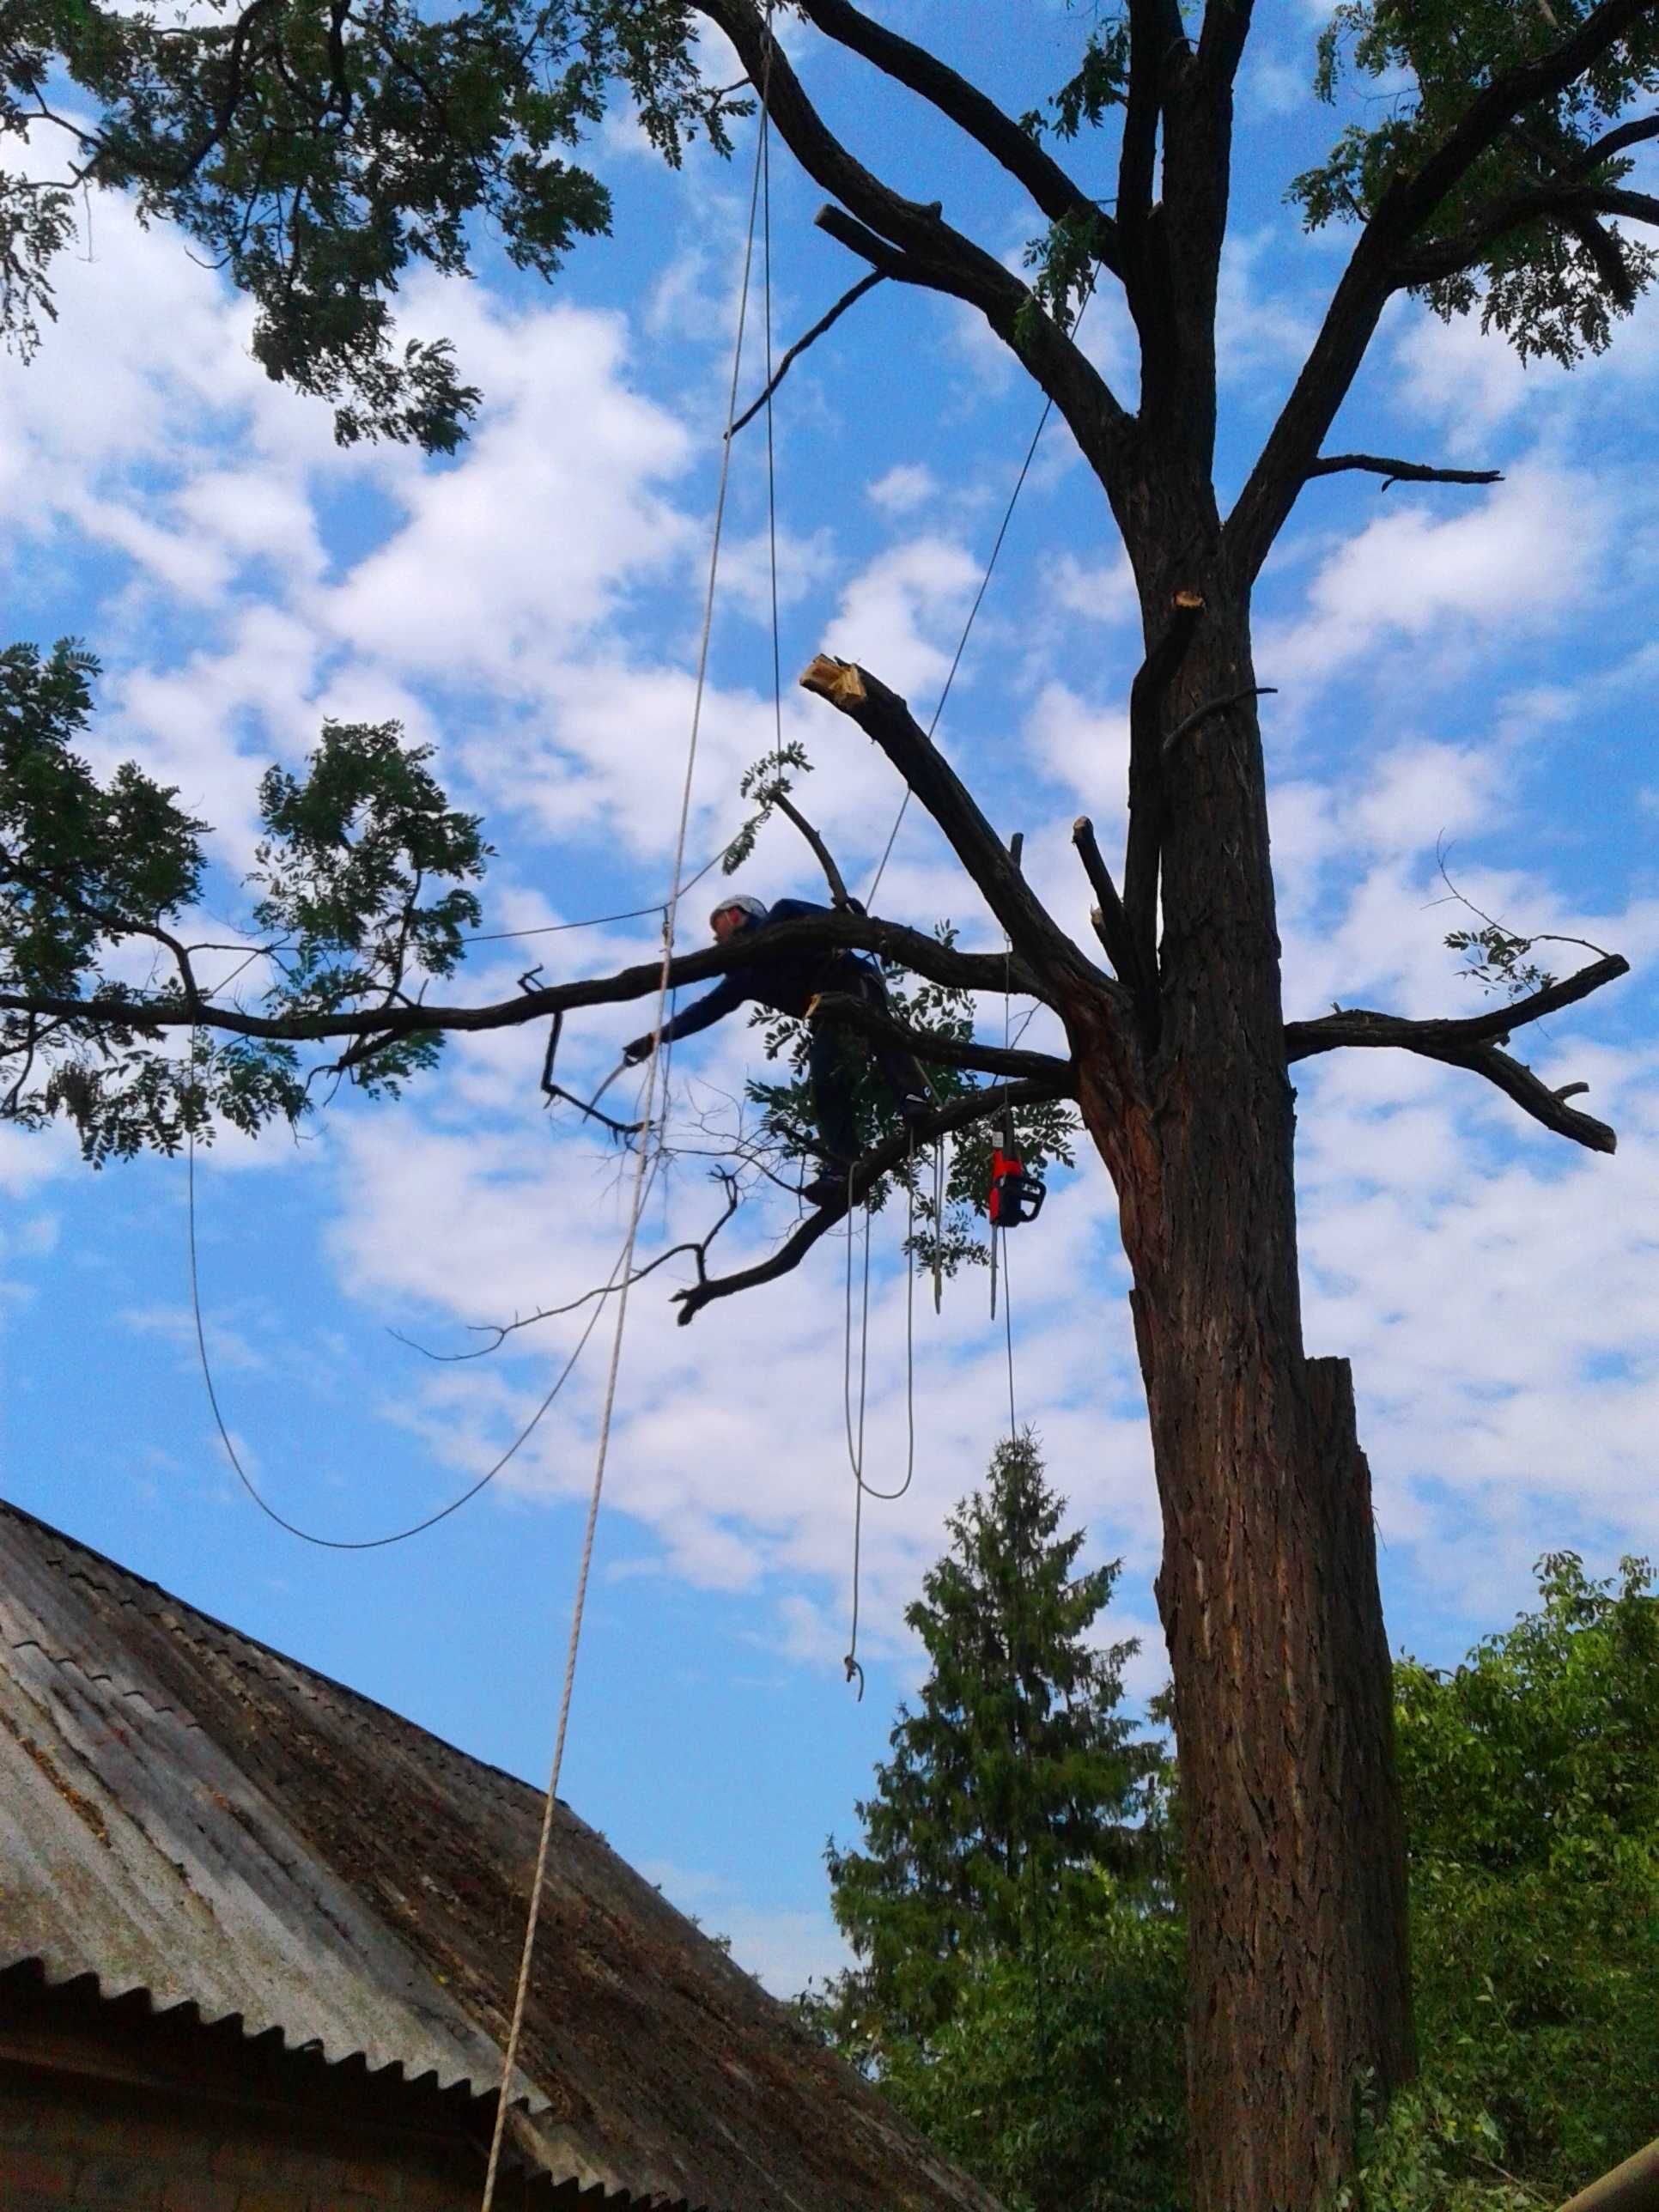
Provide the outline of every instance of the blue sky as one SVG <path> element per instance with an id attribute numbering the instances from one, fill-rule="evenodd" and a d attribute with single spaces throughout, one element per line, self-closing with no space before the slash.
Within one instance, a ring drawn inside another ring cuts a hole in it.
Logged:
<path id="1" fill-rule="evenodd" d="M 1468 895 L 1516 927 L 1557 929 L 1625 951 L 1635 975 L 1533 1035 L 1535 1061 L 1622 1135 L 1613 1161 L 1590 1157 L 1524 1121 L 1496 1091 L 1406 1056 L 1334 1056 L 1300 1070 L 1299 1161 L 1310 1348 L 1352 1355 L 1376 1485 L 1392 1640 L 1448 1662 L 1524 1602 L 1542 1550 L 1574 1545 L 1602 1569 L 1659 1538 L 1653 1458 L 1659 313 L 1644 304 L 1612 352 L 1570 377 L 1396 302 L 1331 444 L 1503 469 L 1492 490 L 1317 483 L 1304 495 L 1258 595 L 1289 1009 L 1473 1010 L 1442 941 L 1437 845 Z M 260 769 L 299 761 L 324 719 L 401 716 L 498 849 L 486 927 L 536 928 L 661 895 L 672 853 L 742 245 L 749 145 L 665 174 L 622 117 L 594 156 L 617 191 L 617 236 L 582 250 L 553 292 L 483 256 L 472 288 L 410 286 L 407 326 L 454 338 L 488 397 L 471 443 L 451 463 L 333 446 L 325 410 L 268 385 L 246 351 L 249 316 L 161 231 L 106 198 L 60 272 L 60 319 L 33 367 L 0 373 L 5 635 L 91 641 L 106 661 L 93 751 L 138 757 L 217 828 L 211 933 L 245 919 Z M 851 1827 L 916 1656 L 901 1623 L 951 1505 L 981 1476 L 1006 1401 L 982 1276 L 920 1303 L 915 1481 L 866 1523 L 866 1692 L 843 1686 L 852 1480 L 841 1434 L 842 1245 L 765 1293 L 676 1329 L 663 1285 L 636 1293 L 562 1794 L 778 1988 L 836 1959 L 820 1848 Z M 94 1176 L 58 1137 L 0 1132 L 0 1478 L 9 1496 L 234 1623 L 532 1778 L 544 1776 L 602 1381 L 604 1334 L 525 1452 L 484 1498 L 409 1545 L 356 1556 L 298 1546 L 237 1486 L 213 1432 L 191 1336 L 181 1164 L 148 1162 Z M 298 1144 L 223 1139 L 203 1161 L 198 1194 L 209 1333 L 222 1395 L 246 1464 L 289 1516 L 332 1534 L 374 1534 L 431 1510 L 498 1454 L 574 1340 L 562 1321 L 461 1364 L 469 1327 L 566 1297 L 605 1278 L 626 1194 L 614 1157 L 542 1110 L 526 1030 L 452 1048 L 442 1071 L 395 1108 L 342 1101 Z M 808 743 L 808 804 L 855 881 L 866 880 L 897 805 L 890 773 L 853 728 L 792 686 L 821 647 L 854 655 L 930 711 L 1040 405 L 965 310 L 883 286 L 794 371 L 777 415 L 786 730 Z M 1124 703 L 1136 662 L 1133 601 L 1110 522 L 1065 432 L 1050 427 L 940 733 L 991 813 L 1027 836 L 1028 872 L 1085 939 L 1088 894 L 1068 845 L 1073 817 L 1093 815 L 1109 854 L 1123 828 Z M 1093 1549 L 1125 1560 L 1113 1632 L 1144 1639 L 1134 1686 L 1163 1677 L 1152 1595 L 1158 1528 L 1128 1318 L 1104 1171 L 1087 1159 L 1011 1251 L 1020 1407 Z M 1241 91 L 1241 167 L 1224 287 L 1223 495 L 1241 480 L 1314 328 L 1343 251 L 1282 205 L 1287 179 L 1319 155 L 1341 122 L 1304 88 L 1319 12 L 1267 10 Z M 739 818 L 740 771 L 771 742 L 763 440 L 739 439 L 690 842 L 712 854 Z M 804 40 L 811 90 L 899 187 L 1014 258 L 1036 223 L 998 173 Z M 889 8 L 1019 109 L 1068 75 L 1083 21 L 1060 7 Z M 819 196 L 779 152 L 773 172 L 774 313 L 781 348 L 852 280 L 845 257 L 810 225 Z M 938 839 L 908 819 L 881 894 L 882 910 L 998 942 Z M 551 978 L 647 957 L 650 921 L 479 948 L 464 987 L 499 997 L 532 960 Z M 904 1463 L 903 1282 L 880 1220 L 872 1382 L 873 1477 Z M 676 1059 L 675 1128 L 721 1123 L 755 1043 L 732 1022 Z M 785 823 L 767 830 L 743 888 L 813 895 L 811 866 Z M 700 1162 L 683 1162 L 647 1217 L 654 1241 L 713 1218 Z M 597 1079 L 636 1011 L 568 1025 L 572 1075 Z M 1109 300 L 1087 337 L 1133 398 L 1127 344 Z M 781 1224 L 759 1204 L 726 1233 L 758 1251 Z"/>

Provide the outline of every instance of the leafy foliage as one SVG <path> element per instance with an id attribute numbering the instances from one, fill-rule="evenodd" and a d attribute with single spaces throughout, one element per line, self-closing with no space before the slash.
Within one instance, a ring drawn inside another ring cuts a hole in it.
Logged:
<path id="1" fill-rule="evenodd" d="M 1424 239 L 1468 246 L 1452 270 L 1416 289 L 1445 319 L 1480 308 L 1483 328 L 1504 331 L 1523 359 L 1547 354 L 1565 364 L 1607 347 L 1615 317 L 1627 313 L 1658 266 L 1654 253 L 1571 204 L 1568 184 L 1616 185 L 1631 172 L 1628 157 L 1595 158 L 1595 145 L 1631 100 L 1659 88 L 1659 23 L 1650 15 L 1563 93 L 1534 102 L 1437 208 Z M 1321 39 L 1316 91 L 1333 100 L 1346 69 L 1374 84 L 1387 109 L 1381 121 L 1349 125 L 1327 161 L 1297 178 L 1290 191 L 1310 228 L 1369 217 L 1396 180 L 1416 172 L 1446 138 L 1475 96 L 1500 73 L 1553 50 L 1590 12 L 1589 0 L 1549 0 L 1547 5 L 1499 0 L 1342 0 Z M 1540 195 L 1560 203 L 1554 213 L 1540 210 Z"/>
<path id="2" fill-rule="evenodd" d="M 1075 1572 L 1084 1531 L 1059 1534 L 1064 1503 L 1048 1488 L 1030 1435 L 996 1448 L 987 1485 L 950 1516 L 951 1549 L 929 1572 L 905 1619 L 923 1641 L 932 1663 L 915 1711 L 902 1705 L 872 1798 L 857 1806 L 866 1847 L 827 1850 L 835 1914 L 862 1964 L 855 2002 L 868 2004 L 878 2051 L 891 2039 L 927 2039 L 953 2015 L 970 1960 L 1017 1956 L 1045 1917 L 1082 1911 L 1099 1891 L 1097 1869 L 1133 1863 L 1137 1845 L 1129 1826 L 1146 1757 L 1133 1750 L 1121 1705 L 1122 1667 L 1135 1644 L 1094 1645 L 1088 1634 L 1109 1598 L 1117 1566 Z"/>
<path id="3" fill-rule="evenodd" d="M 1103 1877 L 1085 1911 L 1055 1915 L 1047 1926 L 1040 1965 L 1036 1950 L 970 1961 L 951 2020 L 929 2041 L 901 2041 L 886 2048 L 881 2085 L 914 2124 L 988 2185 L 1012 2212 L 1062 2206 L 1081 2212 L 1174 2212 L 1186 2202 L 1182 2019 L 1185 1964 L 1184 1929 L 1172 1909 L 1148 1900 L 1139 1883 Z"/>
<path id="4" fill-rule="evenodd" d="M 92 1164 L 150 1148 L 173 1153 L 191 1133 L 207 1139 L 217 1118 L 251 1133 L 276 1117 L 297 1122 L 309 1098 L 294 1043 L 256 1036 L 191 1035 L 188 1014 L 209 993 L 197 969 L 202 951 L 179 934 L 203 889 L 204 824 L 179 808 L 176 794 L 128 763 L 101 783 L 72 746 L 90 722 L 95 661 L 67 640 L 46 656 L 26 643 L 0 650 L 0 1116 L 33 1128 L 58 1115 L 70 1119 Z M 327 727 L 303 777 L 273 769 L 264 781 L 254 923 L 268 937 L 249 940 L 246 962 L 264 969 L 262 1014 L 306 1018 L 394 1003 L 417 975 L 448 974 L 462 955 L 462 930 L 478 918 L 469 881 L 481 875 L 486 854 L 475 818 L 450 811 L 420 748 L 406 748 L 392 725 Z M 370 1039 L 351 1056 L 351 1073 L 369 1088 L 391 1088 L 434 1056 L 436 1042 Z M 136 1012 L 138 996 L 178 1016 L 170 1028 Z M 132 982 L 132 948 L 152 951 L 142 992 Z M 95 1001 L 99 1020 L 76 1012 Z"/>
<path id="5" fill-rule="evenodd" d="M 1529 959 L 1536 939 L 1517 936 L 1495 923 L 1485 923 L 1476 929 L 1449 932 L 1443 941 L 1449 949 L 1466 956 L 1462 974 L 1490 990 L 1502 989 L 1510 998 L 1523 996 L 1554 983 L 1556 975 Z"/>
<path id="6" fill-rule="evenodd" d="M 89 186 L 131 190 L 143 220 L 173 222 L 257 303 L 253 350 L 270 375 L 333 402 L 340 441 L 380 436 L 452 450 L 479 396 L 459 379 L 447 342 L 396 343 L 389 301 L 412 263 L 465 273 L 476 232 L 486 223 L 518 266 L 550 275 L 574 240 L 609 229 L 609 192 L 569 152 L 601 118 L 613 87 L 632 100 L 648 137 L 672 162 L 698 131 L 722 147 L 735 102 L 697 77 L 690 9 L 678 0 L 489 0 L 437 12 L 403 0 L 214 0 L 185 15 L 155 1 L 15 0 L 0 20 L 0 139 L 58 130 L 68 142 L 64 176 L 54 182 L 0 172 L 0 330 L 27 351 L 52 307 L 51 264 L 74 235 L 76 194 Z"/>
<path id="7" fill-rule="evenodd" d="M 786 741 L 750 767 L 740 780 L 739 793 L 744 800 L 758 800 L 756 810 L 745 821 L 720 859 L 722 872 L 730 877 L 752 856 L 759 832 L 773 817 L 779 795 L 787 796 L 793 790 L 796 775 L 811 772 L 811 763 L 804 746 L 797 740 Z"/>
<path id="8" fill-rule="evenodd" d="M 482 919 L 477 896 L 466 884 L 482 877 L 489 849 L 481 840 L 478 818 L 454 811 L 427 767 L 430 747 L 404 747 L 396 722 L 366 726 L 328 724 L 303 780 L 272 767 L 260 786 L 261 817 L 266 830 L 251 881 L 262 893 L 252 912 L 255 926 L 282 941 L 281 981 L 270 993 L 270 1011 L 301 1015 L 329 1012 L 380 999 L 387 1005 L 409 999 L 404 986 L 412 969 L 434 978 L 450 975 L 464 956 L 464 932 Z M 395 1092 L 408 1074 L 436 1060 L 441 1039 L 430 1034 L 380 1043 L 353 1062 L 353 1076 L 368 1090 Z M 452 885 L 422 904 L 428 881 Z"/>
<path id="9" fill-rule="evenodd" d="M 984 1224 L 996 1128 L 986 1122 L 962 1130 L 951 1142 L 941 1205 L 935 1202 L 932 1147 L 902 1164 L 872 1195 L 871 1205 L 878 1212 L 896 1189 L 912 1194 L 915 1226 L 907 1249 L 920 1266 L 954 1277 L 959 1267 L 988 1263 L 988 1236 Z M 758 1012 L 752 1023 L 761 1032 L 766 1060 L 782 1064 L 782 1079 L 752 1079 L 746 1096 L 762 1109 L 763 1130 L 786 1159 L 805 1161 L 817 1152 L 817 1128 L 805 1071 L 809 1039 L 805 1022 Z M 975 1009 L 971 994 L 915 978 L 896 967 L 885 966 L 884 979 L 894 1017 L 912 1027 L 962 1043 L 975 1036 Z M 1064 1103 L 1050 1102 L 1020 1107 L 1014 1115 L 1014 1133 L 1021 1158 L 1030 1171 L 1041 1176 L 1051 1164 L 1073 1165 L 1077 1120 Z M 861 1147 L 866 1150 L 897 1133 L 901 1125 L 891 1097 L 859 1047 L 848 1039 Z M 927 1061 L 921 1055 L 937 1097 L 944 1103 L 981 1086 L 973 1073 Z M 955 931 L 945 922 L 934 933 L 944 945 L 955 943 Z"/>
<path id="10" fill-rule="evenodd" d="M 1659 1601 L 1647 1562 L 1626 1559 L 1617 1579 L 1591 1579 L 1575 1554 L 1562 1552 L 1540 1562 L 1540 1607 L 1484 1642 L 1449 1675 L 1403 1659 L 1395 1668 L 1397 1738 L 1410 1843 L 1417 2004 L 1428 2090 L 1442 2112 L 1486 2116 L 1502 2146 L 1470 2157 L 1492 2159 L 1554 2203 L 1659 2132 Z"/>
<path id="11" fill-rule="evenodd" d="M 1616 1578 L 1592 1579 L 1574 1553 L 1540 1561 L 1538 1605 L 1445 1674 L 1405 1656 L 1395 1664 L 1395 1725 L 1411 1859 L 1412 1941 L 1422 2076 L 1381 2113 L 1361 2083 L 1360 2164 L 1334 2212 L 1532 2212 L 1553 2205 L 1659 2132 L 1659 1602 L 1647 1562 L 1627 1559 Z M 1032 1918 L 991 1935 L 976 1911 L 930 1916 L 899 1887 L 896 1911 L 878 1889 L 881 1940 L 916 1952 L 884 1962 L 836 1904 L 860 1953 L 860 1967 L 805 2002 L 809 2018 L 937 2142 L 1018 2211 L 1054 2203 L 1101 2212 L 1182 2205 L 1184 1939 L 1179 1882 L 1179 1814 L 1171 1763 L 1144 1745 L 1133 1790 L 1135 1851 L 1123 1861 L 1124 1828 L 1108 1826 L 1118 1867 L 1085 1869 L 1057 1853 L 1060 1881 L 1048 1884 L 1040 1945 Z M 905 1759 L 881 1772 L 886 1814 L 933 1850 L 950 1850 L 955 1826 L 915 1787 Z M 974 1738 L 965 1702 L 923 1711 L 959 1735 L 944 1772 L 969 1765 Z M 927 1607 L 929 1650 L 951 1634 L 972 1654 L 972 1630 L 953 1604 Z M 939 1976 L 939 1926 L 957 1930 Z M 959 1539 L 939 1572 L 962 1573 Z M 903 1709 L 894 1742 L 909 1745 Z"/>

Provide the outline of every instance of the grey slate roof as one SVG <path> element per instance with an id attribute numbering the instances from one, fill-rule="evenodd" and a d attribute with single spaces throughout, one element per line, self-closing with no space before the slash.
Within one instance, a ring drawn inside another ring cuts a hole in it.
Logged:
<path id="1" fill-rule="evenodd" d="M 289 2045 L 489 2094 L 497 2087 L 542 1811 L 538 1792 L 352 1692 L 222 1626 L 25 1513 L 0 1502 L 0 1969 L 37 1960 L 52 1983 L 94 1975 L 106 1997 L 143 1990 L 158 2009 L 193 2004 L 204 2021 L 239 2017 L 248 2035 L 279 2029 Z M 558 2179 L 730 2212 L 997 2212 L 993 2198 L 950 2166 L 562 1803 L 557 1813 L 513 2123 L 520 2149 Z"/>

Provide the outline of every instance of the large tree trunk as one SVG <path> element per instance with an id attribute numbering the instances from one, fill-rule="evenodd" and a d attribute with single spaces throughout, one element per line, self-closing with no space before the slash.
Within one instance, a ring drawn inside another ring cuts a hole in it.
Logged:
<path id="1" fill-rule="evenodd" d="M 1301 1328 L 1292 1163 L 1294 1095 L 1286 1075 L 1262 765 L 1254 702 L 1207 719 L 1164 765 L 1164 936 L 1155 1025 L 1127 1127 L 1121 1082 L 1082 1080 L 1083 1111 L 1118 1186 L 1165 1533 L 1158 1598 L 1173 1665 L 1191 1939 L 1188 2066 L 1195 2205 L 1205 2212 L 1312 2212 L 1352 2162 L 1356 2087 L 1367 2070 L 1383 2097 L 1412 2072 L 1402 1829 L 1393 1761 L 1390 1667 L 1377 1583 L 1368 1466 L 1358 1442 L 1347 1363 L 1306 1358 Z M 1163 729 L 1251 684 L 1247 610 L 1229 610 L 1206 591 L 1206 611 L 1158 712 Z M 1173 580 L 1166 576 L 1148 594 L 1166 609 Z"/>

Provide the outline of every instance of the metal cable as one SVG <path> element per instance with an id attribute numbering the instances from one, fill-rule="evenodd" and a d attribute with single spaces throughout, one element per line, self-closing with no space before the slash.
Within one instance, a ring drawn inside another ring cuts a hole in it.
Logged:
<path id="1" fill-rule="evenodd" d="M 651 1054 L 641 1119 L 646 1127 L 641 1146 L 620 1297 L 571 1626 L 553 1756 L 544 1807 L 520 1966 L 480 2211 L 491 2212 L 508 2106 L 508 2093 L 520 2046 L 538 1923 L 611 1432 L 626 1320 L 633 1249 L 648 1190 L 646 1171 L 655 1103 L 659 1055 Z M 674 935 L 712 634 L 716 583 L 729 481 L 735 415 L 769 121 L 773 0 L 767 0 L 761 106 L 727 410 L 714 516 L 697 671 L 676 845 L 672 893 L 665 919 L 662 961 L 653 1034 L 660 1031 L 667 1003 Z"/>

